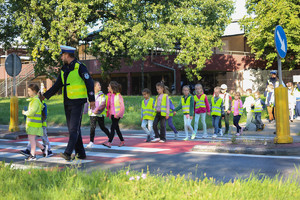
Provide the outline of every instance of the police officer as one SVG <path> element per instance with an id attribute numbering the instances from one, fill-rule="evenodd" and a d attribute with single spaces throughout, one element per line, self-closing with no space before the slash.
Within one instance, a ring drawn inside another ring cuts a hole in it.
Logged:
<path id="1" fill-rule="evenodd" d="M 271 84 L 275 87 L 273 88 L 277 88 L 279 85 L 279 80 L 277 76 L 277 70 L 271 70 L 270 73 L 270 78 L 267 80 L 266 89 L 267 90 L 268 85 Z"/>
<path id="2" fill-rule="evenodd" d="M 61 50 L 61 58 L 64 64 L 56 81 L 52 87 L 46 92 L 45 92 L 43 96 L 48 99 L 54 95 L 62 88 L 64 99 L 64 106 L 67 124 L 69 132 L 69 139 L 67 147 L 64 152 L 60 154 L 65 160 L 70 161 L 73 150 L 75 149 L 76 156 L 80 159 L 85 159 L 86 157 L 85 151 L 82 140 L 81 132 L 81 128 L 82 114 L 84 105 L 88 98 L 90 105 L 92 109 L 95 107 L 94 84 L 92 79 L 85 65 L 79 62 L 75 57 L 75 48 L 67 46 L 60 46 Z"/>

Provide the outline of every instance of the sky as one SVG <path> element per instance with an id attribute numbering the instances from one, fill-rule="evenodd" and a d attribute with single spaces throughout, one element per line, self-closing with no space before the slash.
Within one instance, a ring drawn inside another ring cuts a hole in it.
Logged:
<path id="1" fill-rule="evenodd" d="M 246 0 L 235 0 L 235 10 L 231 17 L 233 22 L 243 18 L 247 13 L 246 7 L 245 6 Z M 240 34 L 244 33 L 240 28 L 239 24 L 236 22 L 234 22 L 227 26 L 224 33 L 224 36 Z"/>

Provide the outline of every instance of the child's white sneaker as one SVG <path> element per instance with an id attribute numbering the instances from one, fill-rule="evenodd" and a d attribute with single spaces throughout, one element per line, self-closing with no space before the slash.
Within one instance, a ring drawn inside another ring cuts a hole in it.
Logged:
<path id="1" fill-rule="evenodd" d="M 213 134 L 212 138 L 217 138 L 217 135 L 215 134 Z"/>
<path id="2" fill-rule="evenodd" d="M 151 140 L 151 143 L 159 142 L 160 140 L 160 138 L 153 138 L 155 139 Z"/>
<path id="3" fill-rule="evenodd" d="M 203 134 L 202 137 L 203 138 L 207 138 L 209 136 L 207 134 Z"/>
<path id="4" fill-rule="evenodd" d="M 93 148 L 94 144 L 95 143 L 91 142 L 85 147 L 88 148 Z"/>
<path id="5" fill-rule="evenodd" d="M 191 137 L 192 140 L 194 140 L 196 136 L 196 133 L 193 133 Z"/>
<path id="6" fill-rule="evenodd" d="M 220 136 L 223 136 L 223 132 L 221 128 L 219 131 Z"/>
<path id="7" fill-rule="evenodd" d="M 187 137 L 182 140 L 187 141 L 189 140 L 189 137 Z"/>
<path id="8" fill-rule="evenodd" d="M 175 135 L 174 140 L 178 140 L 178 133 L 175 133 Z"/>

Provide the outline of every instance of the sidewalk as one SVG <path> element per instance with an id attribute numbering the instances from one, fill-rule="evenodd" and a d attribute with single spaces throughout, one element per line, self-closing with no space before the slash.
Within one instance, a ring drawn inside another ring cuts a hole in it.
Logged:
<path id="1" fill-rule="evenodd" d="M 274 155 L 300 155 L 300 121 L 295 120 L 293 123 L 290 123 L 290 134 L 293 138 L 293 144 L 274 144 L 273 140 L 276 135 L 273 134 L 276 130 L 276 124 L 267 122 L 267 120 L 263 120 L 266 126 L 264 130 L 259 132 L 255 131 L 255 127 L 254 124 L 251 124 L 249 131 L 244 132 L 242 136 L 236 137 L 234 135 L 236 128 L 233 126 L 231 126 L 231 134 L 226 135 L 222 137 L 218 137 L 215 139 L 212 138 L 213 129 L 208 129 L 208 133 L 210 137 L 202 139 L 200 134 L 198 133 L 195 141 L 201 141 L 201 145 L 195 145 L 192 151 L 205 152 L 234 153 L 247 154 Z M 8 132 L 8 125 L 0 125 L 0 139 L 10 139 L 14 140 L 28 138 L 23 125 L 19 127 L 21 131 L 13 133 Z M 48 136 L 53 137 L 64 137 L 68 136 L 68 130 L 66 126 L 52 126 L 48 128 Z M 131 135 L 144 136 L 145 134 L 143 130 L 134 130 L 122 129 L 122 133 L 126 136 L 127 135 Z M 89 127 L 82 127 L 82 135 L 88 136 L 90 129 Z M 167 131 L 167 140 L 169 137 L 171 141 L 174 135 L 173 132 Z M 178 139 L 183 139 L 185 135 L 183 131 L 179 131 L 180 138 Z M 97 127 L 96 132 L 100 131 L 99 127 Z M 241 124 L 242 128 L 245 124 Z M 224 133 L 224 126 L 223 131 Z"/>

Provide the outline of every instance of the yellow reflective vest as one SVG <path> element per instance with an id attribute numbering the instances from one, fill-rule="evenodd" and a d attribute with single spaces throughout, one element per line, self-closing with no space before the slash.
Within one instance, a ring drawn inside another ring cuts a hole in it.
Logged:
<path id="1" fill-rule="evenodd" d="M 42 126 L 42 110 L 43 106 L 39 98 L 37 97 L 39 96 L 36 96 L 32 98 L 29 104 L 29 109 L 33 104 L 33 102 L 38 102 L 39 107 L 37 112 L 32 116 L 27 116 L 26 121 L 26 126 L 29 127 L 41 128 Z"/>
<path id="2" fill-rule="evenodd" d="M 74 70 L 70 71 L 69 76 L 68 74 L 67 80 L 64 80 L 64 73 L 61 69 L 61 75 L 62 83 L 67 85 L 66 88 L 67 97 L 70 99 L 76 99 L 87 98 L 87 91 L 85 83 L 81 77 L 80 77 L 78 72 L 80 65 L 77 61 L 75 64 Z M 64 86 L 63 88 L 63 95 L 64 93 Z"/>
<path id="3" fill-rule="evenodd" d="M 182 109 L 184 114 L 189 114 L 190 112 L 190 108 L 191 96 L 189 96 L 185 102 L 185 98 L 183 96 L 181 99 Z"/>
<path id="4" fill-rule="evenodd" d="M 163 94 L 163 96 L 161 104 L 161 116 L 166 116 L 167 103 L 166 100 L 168 95 L 167 94 Z M 158 95 L 156 98 L 155 105 L 155 109 L 157 105 L 157 103 Z"/>
<path id="5" fill-rule="evenodd" d="M 219 97 L 219 98 L 215 104 L 214 97 L 212 97 L 211 102 L 212 104 L 211 115 L 220 116 L 221 116 L 222 112 L 221 114 L 221 106 L 223 99 Z"/>
<path id="6" fill-rule="evenodd" d="M 202 94 L 200 98 L 200 99 L 196 96 L 198 95 L 194 95 L 194 99 L 196 104 L 195 105 L 195 109 L 197 109 L 201 107 L 202 108 L 206 108 L 205 101 L 205 99 L 206 95 L 204 94 Z"/>
<path id="7" fill-rule="evenodd" d="M 263 108 L 263 106 L 261 102 L 261 99 L 257 99 L 259 100 L 255 100 L 254 107 L 254 112 L 258 113 L 261 112 L 262 112 Z"/>
<path id="8" fill-rule="evenodd" d="M 154 120 L 155 114 L 155 110 L 153 106 L 154 100 L 153 98 L 150 98 L 146 106 L 144 100 L 142 100 L 142 112 L 143 120 Z"/>

